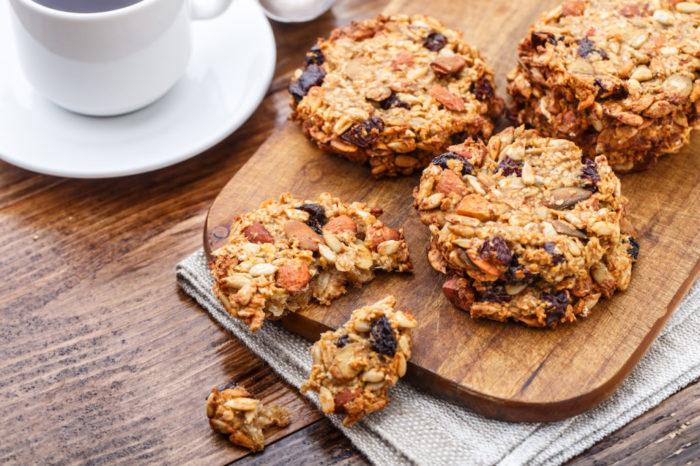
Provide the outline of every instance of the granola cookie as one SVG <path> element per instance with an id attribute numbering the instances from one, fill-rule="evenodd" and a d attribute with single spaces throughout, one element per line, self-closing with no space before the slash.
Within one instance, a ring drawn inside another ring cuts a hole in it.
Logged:
<path id="1" fill-rule="evenodd" d="M 264 435 L 263 430 L 273 425 L 284 427 L 289 424 L 289 414 L 285 408 L 274 405 L 265 405 L 257 399 L 251 397 L 250 393 L 241 386 L 223 389 L 220 393 L 215 387 L 207 398 L 206 407 L 207 416 L 211 427 L 218 432 L 229 435 L 229 440 L 235 444 L 253 451 L 262 451 L 264 447 Z"/>
<path id="2" fill-rule="evenodd" d="M 253 331 L 257 330 L 265 319 L 279 319 L 285 312 L 302 310 L 313 299 L 327 305 L 335 298 L 345 293 L 347 283 L 358 286 L 373 279 L 376 270 L 405 272 L 413 270 L 402 229 L 396 230 L 384 225 L 377 217 L 382 211 L 358 202 L 347 204 L 327 193 L 312 201 L 300 201 L 285 193 L 277 200 L 264 201 L 258 210 L 237 216 L 231 227 L 227 243 L 212 253 L 213 258 L 209 265 L 215 279 L 214 292 L 230 315 L 240 319 Z"/>
<path id="3" fill-rule="evenodd" d="M 494 127 L 490 117 L 502 113 L 503 101 L 495 96 L 493 72 L 482 59 L 477 49 L 466 44 L 459 33 L 446 28 L 435 19 L 420 15 L 413 16 L 397 15 L 388 17 L 380 15 L 375 18 L 353 23 L 343 28 L 332 31 L 329 39 L 319 39 L 306 55 L 305 66 L 297 70 L 289 87 L 293 112 L 290 118 L 299 124 L 305 134 L 323 150 L 337 154 L 359 164 L 368 162 L 375 177 L 405 175 L 424 167 L 458 135 L 460 141 L 468 135 L 490 136 Z"/>
<path id="4" fill-rule="evenodd" d="M 510 112 L 520 124 L 527 124 L 541 131 L 543 135 L 574 140 L 589 158 L 604 154 L 615 171 L 622 172 L 647 168 L 661 155 L 678 152 L 689 140 L 690 131 L 700 125 L 700 3 L 694 2 L 631 0 L 568 0 L 558 7 L 543 14 L 520 43 L 518 65 L 508 76 L 508 91 L 515 101 Z"/>
<path id="5" fill-rule="evenodd" d="M 388 388 L 394 385 L 406 373 L 407 361 L 411 355 L 411 329 L 416 326 L 416 321 L 410 311 L 394 311 L 396 300 L 392 295 L 376 303 L 357 309 L 352 314 L 350 320 L 337 330 L 323 333 L 311 349 L 313 364 L 309 378 L 301 387 L 302 394 L 310 390 L 318 393 L 323 412 L 344 414 L 343 425 L 348 426 L 370 413 L 384 407 L 390 401 L 387 395 Z"/>
<path id="6" fill-rule="evenodd" d="M 437 271 L 457 275 L 446 282 L 443 290 L 450 300 L 476 317 L 486 317 L 501 321 L 511 318 L 531 326 L 552 326 L 586 315 L 602 296 L 611 297 L 614 291 L 627 289 L 637 252 L 632 228 L 625 216 L 626 199 L 621 195 L 620 183 L 603 155 L 591 160 L 584 160 L 580 149 L 572 141 L 540 137 L 537 132 L 520 127 L 507 129 L 491 138 L 488 144 L 470 140 L 452 147 L 424 170 L 419 187 L 414 190 L 415 204 L 423 223 L 429 226 L 431 237 L 429 261 Z"/>

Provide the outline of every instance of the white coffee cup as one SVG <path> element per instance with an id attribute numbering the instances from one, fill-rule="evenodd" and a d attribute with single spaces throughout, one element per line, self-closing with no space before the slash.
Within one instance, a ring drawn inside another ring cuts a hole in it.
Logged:
<path id="1" fill-rule="evenodd" d="M 10 0 L 13 12 L 12 17 L 21 66 L 28 80 L 40 94 L 62 107 L 78 113 L 97 116 L 118 115 L 136 110 L 153 102 L 165 94 L 183 74 L 191 53 L 191 20 L 214 18 L 226 10 L 232 0 L 144 0 L 123 8 L 97 13 L 75 13 L 53 9 L 30 0 Z"/>

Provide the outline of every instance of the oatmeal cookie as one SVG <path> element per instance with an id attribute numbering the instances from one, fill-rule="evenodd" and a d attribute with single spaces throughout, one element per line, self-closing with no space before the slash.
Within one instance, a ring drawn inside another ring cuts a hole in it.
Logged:
<path id="1" fill-rule="evenodd" d="M 285 408 L 274 405 L 265 406 L 262 402 L 254 398 L 241 385 L 224 389 L 220 392 L 215 388 L 207 398 L 206 407 L 207 416 L 211 427 L 218 432 L 229 435 L 229 440 L 235 444 L 253 451 L 262 451 L 264 447 L 264 435 L 263 430 L 273 425 L 284 427 L 289 424 L 289 414 Z"/>
<path id="2" fill-rule="evenodd" d="M 572 141 L 540 137 L 537 132 L 520 127 L 507 129 L 491 138 L 488 144 L 471 140 L 451 147 L 424 170 L 419 187 L 414 190 L 415 205 L 423 223 L 429 226 L 432 237 L 428 255 L 430 264 L 439 272 L 454 274 L 445 284 L 443 291 L 450 300 L 476 317 L 486 317 L 501 321 L 511 318 L 531 326 L 551 326 L 586 315 L 602 296 L 611 297 L 614 291 L 627 289 L 631 275 L 631 267 L 638 254 L 631 225 L 625 216 L 626 199 L 621 195 L 620 183 L 603 155 L 591 160 L 583 160 L 581 151 Z"/>
<path id="3" fill-rule="evenodd" d="M 215 280 L 214 293 L 231 316 L 241 319 L 253 331 L 257 330 L 265 319 L 278 319 L 287 311 L 302 310 L 313 299 L 327 305 L 333 299 L 345 293 L 347 283 L 358 286 L 373 279 L 376 270 L 405 272 L 413 270 L 402 229 L 396 230 L 384 225 L 377 217 L 382 211 L 358 202 L 347 204 L 325 192 L 315 201 L 296 200 L 288 193 L 275 200 L 265 201 L 258 210 L 237 216 L 231 227 L 227 244 L 213 252 L 210 267 Z"/>
<path id="4" fill-rule="evenodd" d="M 515 101 L 510 112 L 518 122 L 537 128 L 543 135 L 574 140 L 589 158 L 604 154 L 615 171 L 622 172 L 647 168 L 661 155 L 678 152 L 689 140 L 690 131 L 700 123 L 700 4 L 695 2 L 632 0 L 568 0 L 558 7 L 543 14 L 520 43 L 518 65 L 508 76 L 508 91 Z"/>
<path id="5" fill-rule="evenodd" d="M 416 321 L 410 311 L 394 311 L 396 300 L 392 295 L 376 303 L 357 309 L 352 314 L 350 320 L 337 330 L 325 332 L 311 348 L 313 364 L 309 378 L 301 387 L 302 394 L 309 390 L 319 393 L 322 412 L 344 414 L 343 425 L 348 426 L 370 413 L 384 407 L 389 401 L 386 391 L 406 373 L 407 361 L 411 355 L 411 329 L 416 326 Z"/>
<path id="6" fill-rule="evenodd" d="M 431 17 L 398 15 L 389 17 L 380 15 L 333 31 L 328 39 L 320 39 L 307 53 L 304 67 L 297 70 L 289 87 L 293 112 L 290 118 L 300 125 L 304 133 L 322 149 L 361 164 L 368 162 L 375 176 L 406 175 L 424 167 L 457 136 L 460 141 L 469 135 L 490 136 L 493 129 L 491 117 L 501 113 L 504 102 L 496 96 L 492 69 L 482 60 L 477 49 L 466 44 L 459 33 L 447 28 Z"/>

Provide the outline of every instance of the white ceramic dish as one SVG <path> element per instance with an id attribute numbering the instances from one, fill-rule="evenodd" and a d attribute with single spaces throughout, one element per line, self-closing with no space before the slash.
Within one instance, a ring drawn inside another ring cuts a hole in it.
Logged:
<path id="1" fill-rule="evenodd" d="M 171 165 L 196 155 L 221 141 L 244 123 L 257 107 L 267 91 L 274 72 L 276 50 L 273 33 L 263 11 L 255 0 L 235 0 L 230 8 L 218 18 L 193 24 L 193 51 L 185 75 L 164 97 L 144 109 L 123 116 L 98 118 L 83 116 L 66 111 L 39 96 L 24 77 L 17 60 L 10 23 L 8 2 L 0 2 L 0 61 L 3 65 L 0 74 L 0 158 L 12 164 L 37 172 L 59 176 L 82 178 L 97 178 L 121 176 L 146 172 Z"/>

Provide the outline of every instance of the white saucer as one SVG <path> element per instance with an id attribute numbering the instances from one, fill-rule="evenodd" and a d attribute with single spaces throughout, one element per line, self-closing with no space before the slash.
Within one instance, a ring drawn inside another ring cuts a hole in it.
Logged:
<path id="1" fill-rule="evenodd" d="M 276 49 L 272 30 L 256 0 L 234 0 L 229 10 L 216 19 L 193 23 L 193 53 L 185 75 L 163 98 L 146 108 L 123 116 L 104 118 L 85 117 L 63 110 L 38 95 L 25 79 L 17 61 L 10 21 L 9 2 L 2 1 L 0 5 L 0 105 L 0 158 L 10 163 L 33 171 L 52 175 L 81 178 L 95 178 L 121 176 L 145 172 L 171 165 L 196 155 L 221 141 L 244 123 L 257 107 L 265 95 L 274 72 Z"/>

